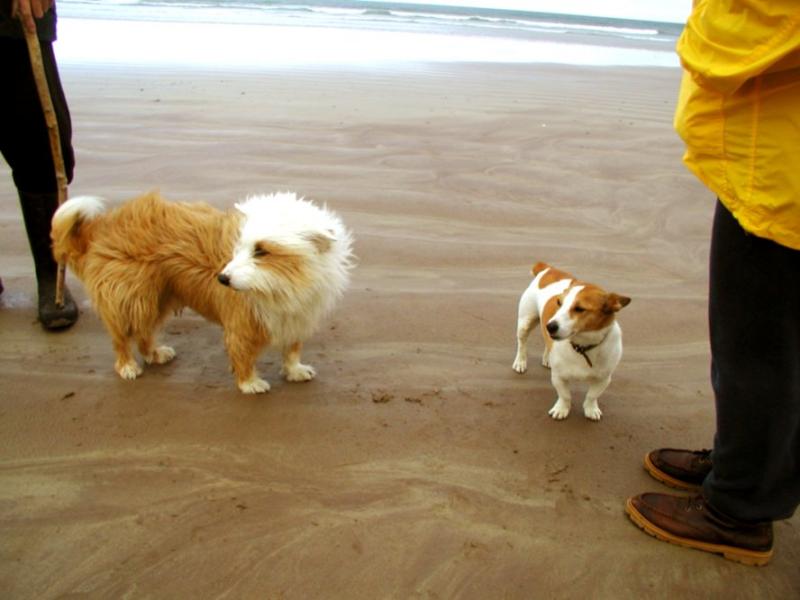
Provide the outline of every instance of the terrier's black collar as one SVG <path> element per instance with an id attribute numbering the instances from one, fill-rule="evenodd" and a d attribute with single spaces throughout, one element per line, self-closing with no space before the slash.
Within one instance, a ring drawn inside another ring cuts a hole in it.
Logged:
<path id="1" fill-rule="evenodd" d="M 587 353 L 593 349 L 596 348 L 602 344 L 608 336 L 608 332 L 598 343 L 590 345 L 579 345 L 571 341 L 570 343 L 573 349 L 579 354 L 583 356 L 590 368 L 593 368 L 593 364 L 590 358 Z"/>
<path id="2" fill-rule="evenodd" d="M 593 364 L 587 353 L 591 350 L 595 348 L 601 344 L 585 345 L 580 345 L 573 343 L 571 343 L 572 348 L 579 354 L 583 356 L 590 368 L 593 368 Z"/>

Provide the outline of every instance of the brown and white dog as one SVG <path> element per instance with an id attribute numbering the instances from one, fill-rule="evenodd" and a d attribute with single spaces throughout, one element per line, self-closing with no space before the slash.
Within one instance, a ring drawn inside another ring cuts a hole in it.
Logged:
<path id="1" fill-rule="evenodd" d="M 205 204 L 167 202 L 156 193 L 149 193 L 107 211 L 101 198 L 76 197 L 63 204 L 54 215 L 51 234 L 55 259 L 66 263 L 82 281 L 112 340 L 116 356 L 115 369 L 123 379 L 134 379 L 143 372 L 130 350 L 135 342 L 146 364 L 164 364 L 176 356 L 172 347 L 156 345 L 156 333 L 168 315 L 187 306 L 224 329 L 224 341 L 239 389 L 245 393 L 268 392 L 269 384 L 258 376 L 255 366 L 259 353 L 269 345 L 283 352 L 282 373 L 288 381 L 308 381 L 316 375 L 313 368 L 300 362 L 301 347 L 346 288 L 352 263 L 351 236 L 335 213 L 289 193 L 250 197 L 225 213 Z"/>
<path id="2" fill-rule="evenodd" d="M 598 421 L 603 414 L 598 405 L 598 399 L 610 383 L 611 376 L 622 356 L 622 340 L 621 329 L 615 318 L 617 312 L 629 304 L 630 298 L 606 291 L 595 285 L 578 281 L 571 275 L 540 262 L 532 268 L 534 279 L 520 298 L 517 327 L 517 352 L 513 367 L 519 374 L 527 371 L 527 339 L 533 327 L 540 322 L 545 345 L 541 364 L 551 369 L 551 381 L 558 394 L 558 399 L 548 413 L 555 419 L 560 421 L 568 416 L 571 406 L 570 381 L 584 381 L 589 384 L 583 405 L 585 417 Z"/>

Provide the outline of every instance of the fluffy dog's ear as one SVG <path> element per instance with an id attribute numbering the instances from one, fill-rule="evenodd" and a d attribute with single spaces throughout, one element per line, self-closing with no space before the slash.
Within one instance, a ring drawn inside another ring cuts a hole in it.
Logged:
<path id="1" fill-rule="evenodd" d="M 323 254 L 328 251 L 336 240 L 336 238 L 331 230 L 324 231 L 307 232 L 302 236 L 314 245 L 319 254 Z"/>
<path id="2" fill-rule="evenodd" d="M 629 304 L 631 300 L 629 297 L 622 296 L 615 293 L 610 293 L 607 297 L 603 309 L 606 313 L 617 312 Z"/>

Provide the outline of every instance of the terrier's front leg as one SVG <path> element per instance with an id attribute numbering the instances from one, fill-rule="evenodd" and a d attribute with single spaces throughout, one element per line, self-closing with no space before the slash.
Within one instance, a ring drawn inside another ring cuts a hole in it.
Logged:
<path id="1" fill-rule="evenodd" d="M 302 346 L 302 342 L 296 342 L 283 349 L 283 364 L 281 370 L 281 374 L 285 376 L 286 380 L 290 382 L 304 382 L 312 380 L 315 377 L 316 373 L 313 367 L 300 362 L 300 357 Z"/>
<path id="2" fill-rule="evenodd" d="M 558 398 L 556 402 L 548 412 L 551 417 L 556 420 L 562 420 L 568 417 L 571 407 L 571 394 L 567 383 L 562 379 L 553 373 L 551 373 L 551 381 L 558 394 Z"/>
<path id="3" fill-rule="evenodd" d="M 600 420 L 602 416 L 602 412 L 598 404 L 599 397 L 605 390 L 610 383 L 610 377 L 603 380 L 591 382 L 589 386 L 583 405 L 584 411 L 586 418 L 596 421 Z"/>

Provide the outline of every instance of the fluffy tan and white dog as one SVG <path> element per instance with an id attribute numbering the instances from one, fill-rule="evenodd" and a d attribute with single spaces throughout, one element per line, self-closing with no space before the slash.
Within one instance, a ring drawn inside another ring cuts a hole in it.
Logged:
<path id="1" fill-rule="evenodd" d="M 558 399 L 548 413 L 555 419 L 560 421 L 568 416 L 571 406 L 570 381 L 584 381 L 589 384 L 583 405 L 585 417 L 597 421 L 603 416 L 597 401 L 611 381 L 611 376 L 622 356 L 622 340 L 621 329 L 615 318 L 617 312 L 630 303 L 630 298 L 606 291 L 595 285 L 578 281 L 571 275 L 540 262 L 532 268 L 534 279 L 520 298 L 517 325 L 517 353 L 512 369 L 523 374 L 527 369 L 527 339 L 533 327 L 539 322 L 545 345 L 541 364 L 551 369 L 551 381 L 558 394 Z"/>
<path id="2" fill-rule="evenodd" d="M 169 202 L 153 191 L 107 211 L 103 200 L 95 197 L 76 197 L 64 203 L 56 212 L 51 226 L 55 260 L 65 261 L 85 286 L 95 308 L 110 335 L 116 356 L 115 369 L 123 379 L 134 379 L 143 372 L 130 349 L 135 341 L 145 363 L 165 364 L 176 355 L 171 347 L 156 344 L 156 334 L 168 315 L 186 306 L 223 327 L 225 344 L 239 389 L 245 393 L 268 392 L 270 384 L 259 376 L 255 367 L 257 357 L 268 345 L 282 351 L 282 373 L 288 381 L 308 381 L 316 375 L 313 368 L 300 362 L 301 347 L 345 290 L 353 263 L 351 235 L 334 213 L 290 193 L 250 197 L 226 213 L 205 204 Z"/>

